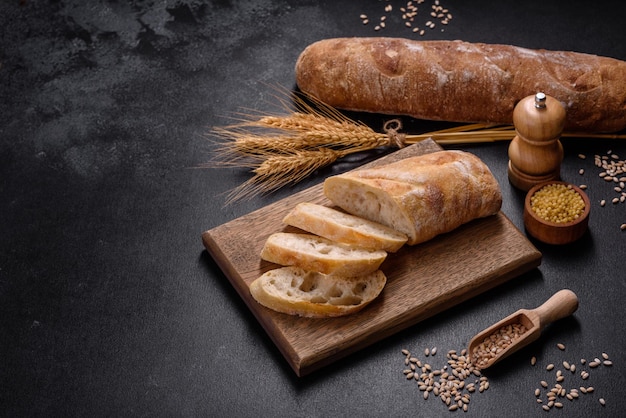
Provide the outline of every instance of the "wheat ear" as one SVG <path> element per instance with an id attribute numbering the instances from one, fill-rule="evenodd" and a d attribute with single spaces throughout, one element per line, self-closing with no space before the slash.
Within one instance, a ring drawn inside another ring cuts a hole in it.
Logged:
<path id="1" fill-rule="evenodd" d="M 302 180 L 317 170 L 331 164 L 344 155 L 341 151 L 321 148 L 313 150 L 298 150 L 288 153 L 270 155 L 266 158 L 261 160 L 252 171 L 255 175 L 229 193 L 227 197 L 227 204 L 243 199 L 251 198 L 257 195 L 271 192 L 281 188 L 288 184 L 294 184 Z"/>

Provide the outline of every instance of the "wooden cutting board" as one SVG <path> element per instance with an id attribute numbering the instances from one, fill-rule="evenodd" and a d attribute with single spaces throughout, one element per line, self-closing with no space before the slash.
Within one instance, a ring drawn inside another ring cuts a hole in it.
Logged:
<path id="1" fill-rule="evenodd" d="M 397 253 L 389 255 L 381 267 L 389 280 L 380 296 L 360 312 L 349 316 L 326 319 L 309 319 L 275 312 L 257 303 L 249 293 L 249 284 L 266 271 L 279 266 L 262 260 L 259 255 L 267 237 L 273 233 L 293 229 L 282 224 L 283 217 L 298 203 L 303 201 L 332 205 L 323 194 L 320 184 L 203 233 L 202 238 L 205 247 L 212 256 L 299 377 L 307 374 L 479 294 L 540 265 L 542 255 L 502 212 L 490 217 L 473 221 L 449 233 L 417 246 L 406 246 Z M 402 149 L 365 166 L 374 166 L 408 157 L 442 150 L 435 142 L 429 140 Z"/>

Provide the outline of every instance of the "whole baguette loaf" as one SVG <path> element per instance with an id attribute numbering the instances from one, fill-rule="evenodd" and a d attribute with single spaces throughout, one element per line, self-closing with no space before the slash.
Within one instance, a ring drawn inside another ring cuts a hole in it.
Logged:
<path id="1" fill-rule="evenodd" d="M 387 256 L 387 252 L 380 250 L 373 250 L 343 245 L 316 235 L 307 234 L 279 232 L 269 236 L 265 243 L 261 253 L 261 259 L 285 266 L 295 266 L 307 270 L 319 272 L 325 274 L 334 274 L 340 276 L 357 276 L 371 273 L 378 269 Z"/>
<path id="2" fill-rule="evenodd" d="M 282 222 L 339 243 L 375 250 L 383 250 L 389 252 L 397 252 L 407 241 L 407 236 L 387 226 L 374 222 L 325 206 L 307 202 L 300 203 L 284 217 Z"/>
<path id="3" fill-rule="evenodd" d="M 501 209 L 502 197 L 499 185 L 487 166 L 475 155 L 462 151 L 441 151 L 405 159 L 373 168 L 357 170 L 327 178 L 324 183 L 324 193 L 334 204 L 350 213 L 391 227 L 407 235 L 409 246 L 422 243 L 440 234 L 448 232 L 474 219 L 495 214 Z"/>
<path id="4" fill-rule="evenodd" d="M 300 55 L 295 66 L 296 81 L 300 89 L 327 104 L 341 109 L 399 115 L 407 115 L 421 119 L 461 122 L 513 123 L 512 116 L 515 105 L 523 98 L 541 91 L 559 100 L 567 110 L 565 130 L 577 132 L 611 132 L 626 129 L 626 62 L 607 57 L 566 51 L 533 50 L 509 45 L 474 43 L 459 41 L 415 41 L 404 38 L 338 38 L 322 40 L 308 46 Z"/>
<path id="5" fill-rule="evenodd" d="M 284 267 L 268 271 L 251 283 L 250 288 L 251 294 L 255 300 L 264 306 L 278 312 L 307 317 L 336 317 L 354 313 L 362 309 L 380 294 L 386 283 L 386 276 L 380 270 L 358 277 L 348 277 L 328 276 L 317 272 L 307 271 L 297 267 Z"/>

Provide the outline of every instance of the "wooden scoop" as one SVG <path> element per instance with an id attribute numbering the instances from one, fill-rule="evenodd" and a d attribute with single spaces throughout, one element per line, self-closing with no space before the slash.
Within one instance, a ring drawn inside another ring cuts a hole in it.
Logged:
<path id="1" fill-rule="evenodd" d="M 484 369 L 489 367 L 536 340 L 547 325 L 555 321 L 566 317 L 574 313 L 578 307 L 578 299 L 575 293 L 567 289 L 563 289 L 556 293 L 540 306 L 532 310 L 522 309 L 512 314 L 482 331 L 473 337 L 469 343 L 468 354 L 474 367 Z M 498 352 L 485 356 L 474 352 L 478 349 L 482 349 L 489 344 L 483 344 L 484 340 L 502 328 L 510 325 L 515 329 L 515 324 L 523 325 L 526 330 L 516 338 L 511 339 L 510 345 L 504 344 L 505 348 Z"/>

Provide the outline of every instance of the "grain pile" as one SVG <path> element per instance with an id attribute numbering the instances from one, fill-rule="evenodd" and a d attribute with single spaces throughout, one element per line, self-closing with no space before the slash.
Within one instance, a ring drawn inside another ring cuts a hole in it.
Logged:
<path id="1" fill-rule="evenodd" d="M 461 410 L 467 412 L 473 394 L 485 392 L 489 387 L 489 381 L 471 362 L 466 350 L 464 349 L 459 353 L 453 349 L 446 353 L 446 364 L 440 368 L 435 368 L 427 361 L 428 357 L 434 357 L 437 352 L 437 347 L 424 349 L 424 361 L 406 349 L 401 350 L 404 357 L 404 368 L 403 373 L 407 380 L 415 381 L 425 401 L 434 397 L 440 399 L 445 406 L 451 411 Z"/>
<path id="2" fill-rule="evenodd" d="M 425 0 L 417 0 L 413 1 L 407 1 L 405 5 L 398 8 L 402 19 L 403 25 L 414 33 L 424 36 L 427 29 L 433 30 L 439 25 L 448 25 L 453 17 L 448 8 L 441 5 L 439 0 L 433 1 L 429 8 L 424 5 Z M 386 28 L 388 23 L 388 16 L 394 11 L 394 7 L 389 0 L 386 0 L 383 14 L 374 21 L 366 14 L 361 14 L 359 17 L 364 25 L 368 25 L 372 22 L 374 31 L 380 31 Z M 418 18 L 427 14 L 426 21 L 422 21 L 422 24 L 418 23 Z M 442 27 L 441 31 L 445 30 Z"/>
<path id="3" fill-rule="evenodd" d="M 521 338 L 527 331 L 526 327 L 523 325 L 518 323 L 514 323 L 502 327 L 495 332 L 488 336 L 477 346 L 476 346 L 471 354 L 474 362 L 478 368 L 482 368 L 486 367 L 490 360 L 496 357 L 513 343 Z"/>
<path id="4" fill-rule="evenodd" d="M 595 389 L 590 383 L 592 371 L 602 368 L 611 367 L 613 364 L 607 353 L 603 352 L 600 357 L 595 357 L 591 362 L 582 357 L 578 362 L 572 359 L 562 360 L 562 355 L 559 361 L 540 364 L 535 356 L 531 358 L 531 366 L 535 367 L 538 365 L 546 370 L 548 376 L 543 376 L 534 392 L 537 404 L 545 411 L 549 411 L 554 408 L 561 409 L 583 397 L 593 397 L 602 406 L 606 405 L 605 399 L 596 395 Z M 564 344 L 557 344 L 558 349 L 562 352 L 566 351 Z M 579 363 L 578 368 L 575 363 Z"/>
<path id="5" fill-rule="evenodd" d="M 424 349 L 422 358 L 403 348 L 404 364 L 403 374 L 407 380 L 416 382 L 424 400 L 439 398 L 450 411 L 468 411 L 472 394 L 485 392 L 490 386 L 488 378 L 482 374 L 480 369 L 472 364 L 465 348 L 459 353 L 453 349 L 446 353 L 446 364 L 440 368 L 433 367 L 430 362 L 438 351 L 435 347 Z M 564 358 L 565 345 L 559 342 L 556 346 L 561 354 L 558 360 L 549 360 L 544 363 L 533 356 L 530 361 L 531 367 L 538 368 L 542 374 L 537 386 L 532 389 L 534 399 L 542 410 L 563 409 L 583 398 L 594 399 L 603 408 L 606 404 L 605 398 L 597 395 L 595 387 L 591 384 L 593 374 L 612 367 L 613 363 L 606 351 L 589 361 L 584 358 L 577 360 Z M 503 335 L 509 335 L 515 331 L 506 329 L 495 333 L 497 340 L 504 340 Z M 518 329 L 519 335 L 523 334 L 524 330 Z"/>
<path id="6" fill-rule="evenodd" d="M 598 174 L 606 183 L 609 194 L 606 199 L 604 198 L 599 201 L 600 207 L 605 207 L 609 201 L 614 205 L 622 204 L 626 202 L 626 160 L 620 159 L 619 155 L 615 154 L 612 150 L 608 150 L 606 154 L 602 155 L 598 154 L 594 155 L 594 165 L 600 170 Z M 626 231 L 626 221 L 619 226 L 622 231 Z M 580 168 L 579 173 L 583 177 L 587 171 L 583 168 Z M 579 154 L 579 159 L 586 160 L 586 155 Z M 581 189 L 586 189 L 588 185 L 581 185 Z"/>
<path id="7" fill-rule="evenodd" d="M 577 219 L 584 213 L 585 205 L 583 198 L 569 185 L 557 183 L 544 186 L 533 194 L 531 198 L 531 208 L 539 217 L 550 222 L 557 223 L 568 223 Z"/>

